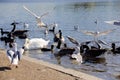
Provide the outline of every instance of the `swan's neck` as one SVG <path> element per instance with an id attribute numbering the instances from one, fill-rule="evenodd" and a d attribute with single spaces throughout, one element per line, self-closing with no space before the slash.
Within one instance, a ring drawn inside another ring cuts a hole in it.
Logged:
<path id="1" fill-rule="evenodd" d="M 29 40 L 27 39 L 26 38 L 25 43 L 24 45 L 25 49 L 29 49 Z"/>

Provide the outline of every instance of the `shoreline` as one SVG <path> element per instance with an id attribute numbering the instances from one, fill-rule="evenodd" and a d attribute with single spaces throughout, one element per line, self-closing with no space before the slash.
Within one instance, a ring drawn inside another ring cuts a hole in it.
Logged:
<path id="1" fill-rule="evenodd" d="M 15 68 L 11 70 L 10 71 L 8 67 L 7 67 L 9 63 L 9 61 L 7 57 L 6 55 L 5 57 L 5 53 L 4 49 L 0 49 L 0 80 L 25 80 L 23 79 L 28 80 L 34 80 L 32 79 L 37 80 L 69 80 L 67 79 L 72 80 L 89 80 L 87 79 L 92 80 L 103 80 L 101 79 L 91 75 L 80 72 L 67 68 L 65 68 L 61 66 L 54 64 L 46 62 L 42 60 L 39 60 L 25 56 L 22 56 L 22 58 L 20 62 L 19 63 L 19 67 L 17 68 Z M 13 78 L 13 79 L 11 78 L 12 76 Z M 4 64 L 3 62 L 4 60 Z M 2 69 L 3 68 L 5 69 Z"/>

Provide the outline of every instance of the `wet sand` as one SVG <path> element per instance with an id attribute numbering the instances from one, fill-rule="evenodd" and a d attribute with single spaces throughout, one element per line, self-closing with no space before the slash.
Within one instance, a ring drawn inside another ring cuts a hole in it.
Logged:
<path id="1" fill-rule="evenodd" d="M 92 79 L 97 80 L 103 80 L 98 78 L 97 78 L 93 76 L 89 75 L 83 73 L 83 74 L 73 70 L 64 68 L 63 67 L 48 63 L 43 61 L 39 61 L 35 59 L 34 59 L 24 56 L 23 57 L 19 63 L 19 64 L 18 68 L 13 67 L 11 68 L 9 67 L 9 63 L 10 64 L 8 59 L 6 55 L 4 50 L 0 49 L 0 80 L 94 80 Z"/>

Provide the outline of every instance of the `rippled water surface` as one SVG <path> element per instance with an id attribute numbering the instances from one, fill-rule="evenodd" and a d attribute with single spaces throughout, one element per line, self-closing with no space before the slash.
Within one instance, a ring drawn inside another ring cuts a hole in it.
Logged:
<path id="1" fill-rule="evenodd" d="M 73 37 L 80 42 L 86 41 L 89 40 L 93 40 L 93 38 L 92 36 L 88 36 L 80 32 L 78 32 L 74 30 L 74 26 L 79 26 L 79 29 L 82 30 L 99 31 L 103 31 L 111 29 L 117 28 L 117 30 L 105 36 L 102 36 L 98 38 L 102 40 L 103 40 L 109 43 L 109 42 L 116 41 L 120 41 L 119 27 L 120 27 L 120 26 L 116 26 L 104 23 L 104 21 L 111 20 L 119 20 L 120 16 L 120 2 L 118 1 L 107 1 L 105 2 L 76 2 L 72 3 L 68 2 L 54 3 L 9 3 L 0 3 L 0 27 L 1 27 L 5 30 L 11 30 L 12 28 L 12 26 L 10 25 L 14 20 L 18 22 L 25 22 L 29 24 L 29 26 L 27 29 L 29 30 L 28 37 L 31 38 L 39 37 L 43 38 L 47 40 L 49 39 L 52 43 L 53 38 L 53 34 L 51 33 L 49 33 L 46 37 L 44 34 L 44 29 L 38 28 L 36 25 L 36 23 L 35 18 L 26 11 L 25 10 L 22 6 L 24 5 L 26 6 L 38 15 L 41 15 L 46 12 L 49 12 L 49 15 L 46 16 L 42 19 L 45 23 L 50 24 L 55 22 L 58 24 L 58 28 L 57 26 L 56 31 L 60 29 L 61 29 L 66 40 L 66 42 L 68 45 L 69 46 L 73 45 L 65 36 L 69 36 Z M 70 60 L 69 57 L 65 56 L 61 58 L 61 64 L 62 66 L 72 68 L 76 70 L 82 71 L 86 73 L 93 74 L 91 75 L 97 76 L 106 80 L 117 80 L 120 76 L 120 63 L 119 58 L 120 60 L 120 56 L 119 54 L 115 55 L 110 54 L 106 54 L 105 56 L 104 54 L 104 58 L 98 58 L 95 60 L 99 62 L 95 63 L 90 63 L 80 64 L 73 60 Z M 25 55 L 39 59 L 40 59 L 56 64 L 58 64 L 59 61 L 54 57 L 54 55 L 49 52 L 46 52 L 44 53 L 39 50 L 36 50 L 32 51 L 27 51 Z M 17 39 L 16 40 L 17 43 L 20 48 L 23 44 L 25 40 Z M 0 48 L 5 48 L 4 43 L 2 42 L 0 42 Z M 17 29 L 19 29 L 23 28 L 22 24 L 17 25 Z M 95 22 L 97 19 L 97 24 L 95 24 Z"/>

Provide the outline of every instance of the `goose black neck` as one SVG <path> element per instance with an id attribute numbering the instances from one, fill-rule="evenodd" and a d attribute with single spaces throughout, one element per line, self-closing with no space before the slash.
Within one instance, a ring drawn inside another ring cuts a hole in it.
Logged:
<path id="1" fill-rule="evenodd" d="M 60 39 L 62 39 L 62 34 L 61 29 L 60 31 L 59 29 Z"/>
<path id="2" fill-rule="evenodd" d="M 112 46 L 112 50 L 114 53 L 115 49 L 115 43 L 112 43 L 111 48 Z"/>
<path id="3" fill-rule="evenodd" d="M 61 42 L 62 43 L 60 39 L 59 39 L 57 47 L 59 50 L 61 46 Z"/>
<path id="4" fill-rule="evenodd" d="M 16 28 L 16 24 L 13 24 L 13 30 L 12 28 L 11 32 L 14 32 Z"/>

